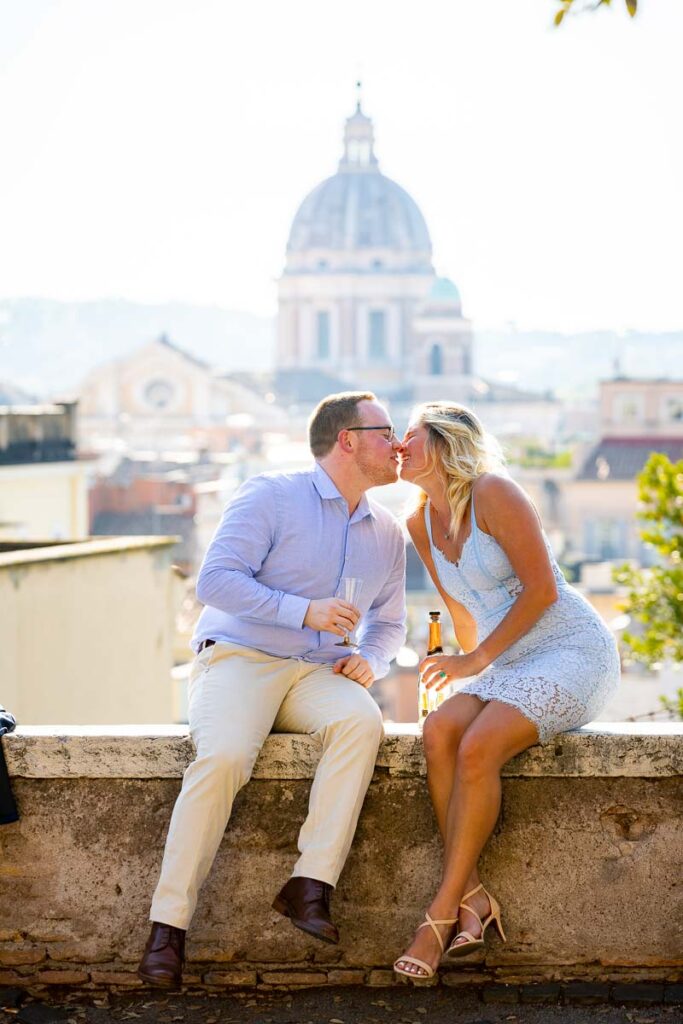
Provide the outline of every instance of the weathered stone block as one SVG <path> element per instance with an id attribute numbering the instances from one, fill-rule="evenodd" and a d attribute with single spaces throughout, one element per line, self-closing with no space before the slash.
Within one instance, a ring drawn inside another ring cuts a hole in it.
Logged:
<path id="1" fill-rule="evenodd" d="M 448 987 L 452 987 L 469 988 L 482 985 L 489 980 L 487 974 L 464 970 L 446 970 L 442 968 L 439 972 L 441 983 Z"/>
<path id="2" fill-rule="evenodd" d="M 222 972 L 210 971 L 204 977 L 204 982 L 209 985 L 213 985 L 223 987 L 252 987 L 256 985 L 257 981 L 257 975 L 256 971 L 236 971 Z"/>
<path id="3" fill-rule="evenodd" d="M 44 971 L 39 971 L 36 977 L 39 983 L 53 985 L 65 985 L 69 986 L 78 985 L 86 983 L 89 979 L 88 973 L 76 971 L 60 970 L 46 970 Z"/>
<path id="4" fill-rule="evenodd" d="M 9 966 L 33 964 L 37 964 L 43 962 L 46 958 L 46 953 L 45 949 L 23 948 L 20 947 L 15 949 L 0 949 L 0 964 L 4 966 Z"/>
<path id="5" fill-rule="evenodd" d="M 10 986 L 20 985 L 24 986 L 29 983 L 29 979 L 15 971 L 0 971 L 0 986 Z"/>
<path id="6" fill-rule="evenodd" d="M 367 977 L 367 982 L 370 986 L 383 987 L 391 986 L 397 984 L 398 980 L 396 974 L 391 970 L 384 970 L 376 969 L 370 971 Z"/>
<path id="7" fill-rule="evenodd" d="M 326 984 L 327 979 L 326 974 L 314 972 L 280 971 L 267 971 L 261 973 L 260 978 L 263 983 L 268 985 L 285 986 L 314 986 Z"/>
<path id="8" fill-rule="evenodd" d="M 96 985 L 110 985 L 130 987 L 143 987 L 143 982 L 133 972 L 99 971 L 90 971 L 90 980 Z"/>
<path id="9" fill-rule="evenodd" d="M 356 985 L 360 985 L 364 983 L 365 979 L 365 972 L 362 970 L 353 970 L 333 969 L 327 971 L 327 981 L 331 986 Z"/>
<path id="10" fill-rule="evenodd" d="M 559 1001 L 562 989 L 560 983 L 544 983 L 546 984 L 524 985 L 520 988 L 520 1002 L 524 1004 L 537 1004 L 556 1003 Z"/>
<path id="11" fill-rule="evenodd" d="M 484 986 L 482 992 L 482 998 L 485 1003 L 492 1003 L 515 1004 L 519 1002 L 519 987 L 515 985 L 490 984 Z"/>
<path id="12" fill-rule="evenodd" d="M 617 984 L 612 987 L 612 999 L 614 1003 L 628 1005 L 645 1005 L 663 1002 L 664 992 L 664 985 L 655 983 L 637 983 L 628 985 Z"/>
<path id="13" fill-rule="evenodd" d="M 566 984 L 563 988 L 563 995 L 566 1003 L 572 1005 L 595 1005 L 607 1003 L 610 997 L 610 984 L 595 982 L 573 982 Z"/>
<path id="14" fill-rule="evenodd" d="M 668 1005 L 674 1004 L 683 1004 L 683 983 L 675 983 L 671 984 L 665 984 L 664 991 L 663 1002 Z"/>

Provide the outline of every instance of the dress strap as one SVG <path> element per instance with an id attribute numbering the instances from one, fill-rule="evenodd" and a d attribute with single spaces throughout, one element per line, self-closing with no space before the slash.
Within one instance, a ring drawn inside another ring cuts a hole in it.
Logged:
<path id="1" fill-rule="evenodd" d="M 430 502 L 428 498 L 423 508 L 423 512 L 426 530 L 430 545 L 430 547 L 433 545 L 431 522 Z"/>
<path id="2" fill-rule="evenodd" d="M 475 505 L 474 492 L 474 488 L 473 486 L 470 493 L 471 513 L 471 528 L 473 532 L 479 530 L 476 518 Z"/>
<path id="3" fill-rule="evenodd" d="M 471 528 L 472 540 L 475 557 L 481 571 L 498 586 L 502 586 L 502 581 L 497 577 L 493 575 L 486 564 L 480 548 L 479 539 L 479 534 L 482 532 L 478 526 L 476 518 L 474 492 L 473 488 L 470 495 L 471 509 Z"/>

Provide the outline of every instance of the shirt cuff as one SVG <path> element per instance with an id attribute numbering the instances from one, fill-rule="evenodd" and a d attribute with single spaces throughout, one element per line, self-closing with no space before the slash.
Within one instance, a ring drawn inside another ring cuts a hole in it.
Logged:
<path id="1" fill-rule="evenodd" d="M 277 617 L 277 625 L 296 630 L 302 629 L 304 621 L 310 602 L 307 598 L 284 593 L 279 605 Z"/>

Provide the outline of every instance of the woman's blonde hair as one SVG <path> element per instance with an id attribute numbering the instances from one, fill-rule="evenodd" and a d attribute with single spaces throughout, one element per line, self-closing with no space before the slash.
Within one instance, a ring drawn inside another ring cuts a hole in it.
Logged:
<path id="1" fill-rule="evenodd" d="M 454 537 L 458 529 L 470 498 L 474 482 L 483 473 L 504 471 L 505 458 L 497 440 L 485 431 L 477 416 L 469 408 L 453 402 L 439 401 L 425 403 L 416 407 L 411 416 L 411 422 L 425 426 L 427 430 L 425 453 L 427 460 L 425 475 L 436 473 L 444 480 L 450 513 L 449 535 Z M 416 508 L 422 508 L 426 504 L 427 494 L 422 490 L 417 501 Z"/>

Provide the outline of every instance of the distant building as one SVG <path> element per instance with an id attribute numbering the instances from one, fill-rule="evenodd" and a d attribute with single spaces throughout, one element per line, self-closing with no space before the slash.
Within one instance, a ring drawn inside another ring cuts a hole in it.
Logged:
<path id="1" fill-rule="evenodd" d="M 74 402 L 50 405 L 0 405 L 0 539 L 25 540 L 74 540 L 87 536 L 88 525 L 86 485 L 86 464 L 76 460 L 76 406 Z"/>
<path id="2" fill-rule="evenodd" d="M 279 281 L 277 360 L 273 389 L 282 405 L 304 407 L 334 390 L 369 388 L 390 402 L 395 421 L 401 426 L 414 402 L 439 399 L 457 400 L 478 410 L 490 430 L 505 435 L 555 437 L 562 410 L 555 398 L 484 380 L 475 374 L 472 324 L 463 314 L 460 292 L 450 279 L 437 276 L 432 261 L 432 244 L 425 219 L 411 195 L 380 171 L 374 148 L 374 127 L 359 105 L 345 125 L 343 154 L 336 173 L 319 184 L 301 203 L 290 229 L 284 270 Z"/>
<path id="3" fill-rule="evenodd" d="M 102 365 L 88 375 L 80 391 L 80 435 L 82 447 L 101 450 L 113 444 L 125 449 L 139 448 L 168 451 L 227 450 L 235 438 L 259 437 L 263 431 L 282 429 L 287 416 L 275 403 L 228 376 L 218 373 L 205 362 L 175 345 L 167 336 L 163 335 L 123 358 Z"/>
<path id="4" fill-rule="evenodd" d="M 111 475 L 97 478 L 89 492 L 90 535 L 117 535 L 178 536 L 181 540 L 174 553 L 175 562 L 189 572 L 204 552 L 197 552 L 195 542 L 195 522 L 196 506 L 193 478 L 203 469 L 213 476 L 216 469 L 209 464 L 188 466 L 184 464 L 155 463 L 124 457 Z"/>
<path id="5" fill-rule="evenodd" d="M 437 277 L 432 262 L 432 244 L 424 217 L 410 194 L 380 171 L 374 148 L 374 127 L 359 105 L 346 123 L 343 154 L 336 174 L 322 182 L 304 199 L 293 221 L 287 245 L 285 268 L 279 282 L 277 366 L 281 379 L 292 373 L 323 371 L 350 386 L 370 388 L 392 398 L 409 398 L 423 392 L 434 395 L 433 377 L 452 394 L 463 392 L 472 373 L 472 339 L 470 322 L 463 317 L 459 292 L 451 281 Z"/>
<path id="6" fill-rule="evenodd" d="M 640 524 L 637 519 L 638 497 L 636 479 L 652 452 L 662 452 L 675 462 L 683 459 L 683 381 L 616 378 L 600 383 L 601 437 L 584 457 L 575 478 L 565 489 L 563 505 L 565 531 L 571 542 L 573 558 L 592 561 L 632 559 L 645 564 L 651 561 L 652 553 L 639 539 Z"/>

